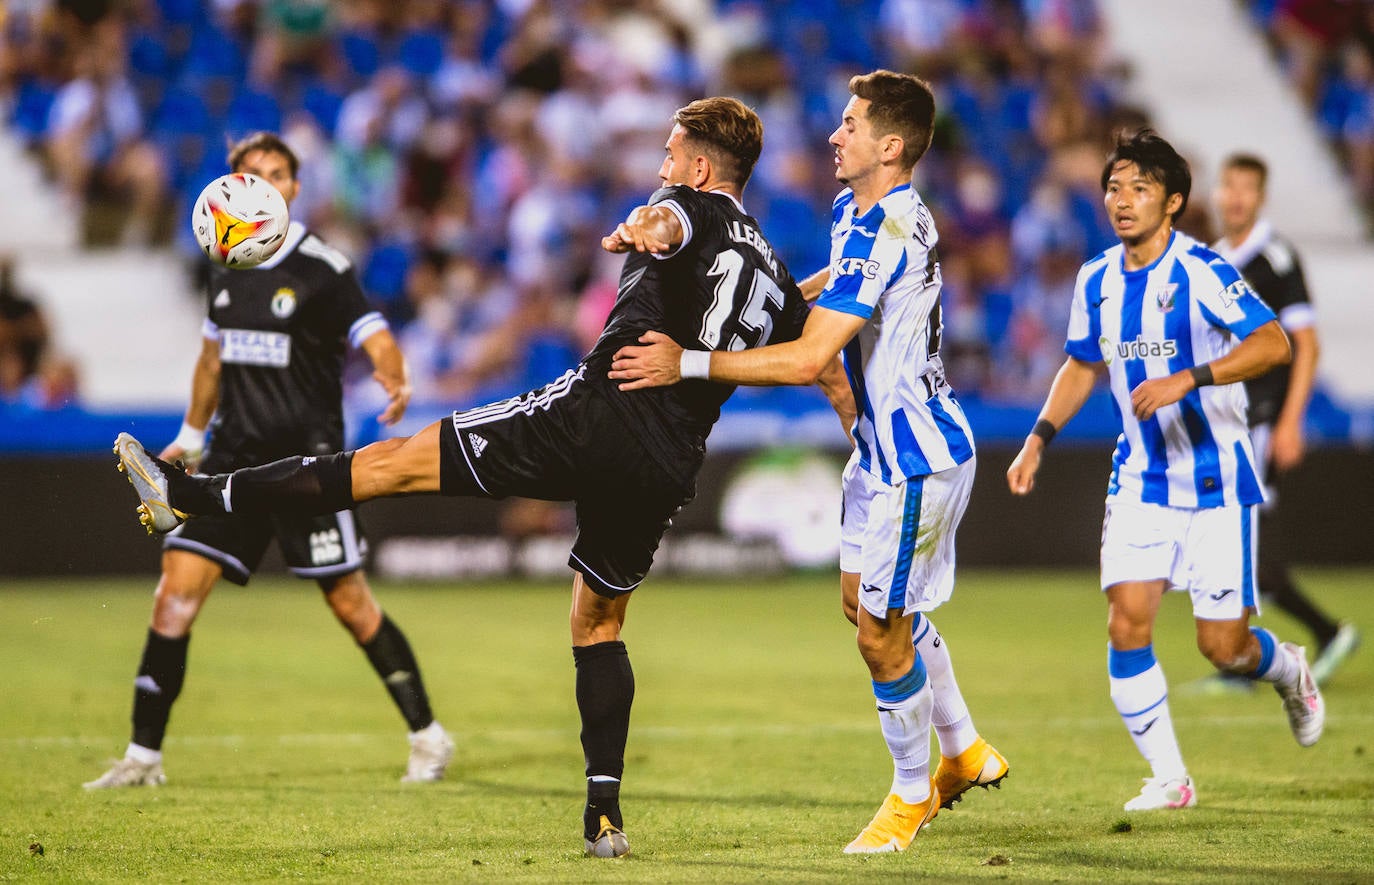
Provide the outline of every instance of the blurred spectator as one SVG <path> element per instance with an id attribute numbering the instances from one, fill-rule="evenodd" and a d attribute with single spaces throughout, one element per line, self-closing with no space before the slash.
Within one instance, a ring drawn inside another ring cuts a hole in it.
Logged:
<path id="1" fill-rule="evenodd" d="M 49 326 L 44 314 L 35 300 L 16 285 L 14 259 L 7 255 L 0 255 L 0 400 L 11 400 L 18 396 L 26 383 L 36 375 L 46 353 L 50 339 Z"/>
<path id="2" fill-rule="evenodd" d="M 43 136 L 54 176 L 76 206 L 87 198 L 114 199 L 119 204 L 121 237 L 126 241 L 145 243 L 153 234 L 163 199 L 165 183 L 160 155 L 142 136 L 143 115 L 125 71 L 126 55 L 122 31 L 115 20 L 106 19 L 91 27 L 85 42 L 74 57 L 75 77 L 56 92 Z"/>
<path id="3" fill-rule="evenodd" d="M 135 220 L 121 228 L 141 239 L 169 202 L 180 215 L 208 179 L 224 171 L 220 145 L 252 128 L 280 126 L 306 170 L 293 215 L 359 260 L 359 273 L 413 349 L 418 391 L 450 403 L 536 385 L 551 364 L 584 353 L 615 297 L 619 261 L 599 253 L 597 238 L 657 186 L 665 123 L 676 108 L 705 93 L 737 94 L 757 109 L 766 124 L 765 148 L 744 200 L 795 273 L 806 275 L 828 263 L 827 224 L 836 186 L 828 138 L 848 97 L 847 78 L 879 64 L 915 72 L 932 81 L 942 114 L 918 184 L 938 221 L 946 286 L 943 308 L 950 380 L 962 395 L 1018 396 L 1039 377 L 1038 328 L 1050 322 L 1058 267 L 1073 253 L 1080 262 L 1114 241 L 1103 216 L 1098 178 L 1107 136 L 1116 125 L 1144 123 L 1143 116 L 1118 104 L 1113 86 L 1121 71 L 1103 65 L 1098 0 L 676 0 L 672 2 L 515 0 L 220 0 L 207 4 L 162 0 L 82 0 L 80 15 L 8 8 L 0 38 L 0 86 L 11 127 L 41 146 L 62 186 L 78 201 L 116 192 Z M 1361 156 L 1374 181 L 1374 123 L 1367 122 L 1368 70 L 1353 56 L 1330 102 L 1354 163 Z M 1025 367 L 1003 384 L 1000 349 L 1014 341 Z M 1289 16 L 1305 15 L 1300 0 L 1276 0 Z"/>

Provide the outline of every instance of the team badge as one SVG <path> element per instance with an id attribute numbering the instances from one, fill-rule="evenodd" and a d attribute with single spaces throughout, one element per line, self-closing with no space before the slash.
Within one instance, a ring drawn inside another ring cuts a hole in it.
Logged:
<path id="1" fill-rule="evenodd" d="M 1175 297 L 1178 286 L 1176 283 L 1169 283 L 1162 288 L 1156 295 L 1156 302 L 1159 310 L 1164 313 L 1170 312 L 1175 307 Z"/>
<path id="2" fill-rule="evenodd" d="M 217 295 L 213 303 L 213 307 L 220 309 L 227 308 L 230 304 L 230 296 L 227 289 L 222 289 Z"/>
<path id="3" fill-rule="evenodd" d="M 297 306 L 296 294 L 292 288 L 283 287 L 277 290 L 271 301 L 271 309 L 274 315 L 281 319 L 285 319 L 293 314 Z"/>

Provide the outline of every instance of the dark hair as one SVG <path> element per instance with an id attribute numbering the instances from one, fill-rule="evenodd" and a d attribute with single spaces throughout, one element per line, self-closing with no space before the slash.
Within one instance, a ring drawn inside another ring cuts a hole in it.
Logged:
<path id="1" fill-rule="evenodd" d="M 1101 187 L 1105 193 L 1111 173 L 1118 164 L 1125 162 L 1134 163 L 1143 176 L 1164 186 L 1166 199 L 1173 194 L 1178 194 L 1183 198 L 1179 208 L 1171 215 L 1171 219 L 1180 218 L 1186 208 L 1191 188 L 1191 173 L 1188 163 L 1170 144 L 1151 129 L 1145 128 L 1132 133 L 1121 131 L 1117 133 L 1115 148 L 1108 156 L 1101 177 Z"/>
<path id="2" fill-rule="evenodd" d="M 1236 153 L 1227 157 L 1222 164 L 1222 170 L 1237 169 L 1256 173 L 1259 178 L 1259 185 L 1261 192 L 1265 189 L 1267 182 L 1267 166 L 1263 160 L 1254 154 L 1244 153 Z"/>
<path id="3" fill-rule="evenodd" d="M 226 160 L 231 171 L 237 171 L 239 166 L 248 154 L 257 151 L 277 153 L 286 158 L 293 181 L 298 177 L 299 161 L 296 155 L 280 136 L 272 132 L 260 131 L 246 137 L 231 146 Z"/>
<path id="4" fill-rule="evenodd" d="M 877 70 L 870 73 L 852 77 L 849 82 L 849 90 L 854 96 L 871 102 L 866 113 L 875 138 L 894 134 L 903 140 L 904 147 L 901 159 L 905 168 L 913 168 L 930 146 L 934 131 L 935 103 L 933 92 L 927 82 L 913 75 L 897 73 L 889 70 Z"/>
<path id="5" fill-rule="evenodd" d="M 711 97 L 694 101 L 674 112 L 673 122 L 682 127 L 688 140 L 704 152 L 718 168 L 721 176 L 743 188 L 748 180 L 761 152 L 763 140 L 763 125 L 757 114 L 737 99 L 726 97 Z"/>

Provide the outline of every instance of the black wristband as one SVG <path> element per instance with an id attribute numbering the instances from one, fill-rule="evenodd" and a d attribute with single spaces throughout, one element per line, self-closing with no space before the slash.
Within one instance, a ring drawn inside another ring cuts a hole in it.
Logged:
<path id="1" fill-rule="evenodd" d="M 1215 384 L 1213 373 L 1209 364 L 1205 364 L 1195 366 L 1189 369 L 1191 375 L 1197 388 L 1207 386 L 1211 386 Z"/>
<path id="2" fill-rule="evenodd" d="M 1037 420 L 1032 429 L 1031 434 L 1042 439 L 1042 440 L 1047 447 L 1057 433 L 1057 429 L 1051 422 L 1042 418 Z"/>

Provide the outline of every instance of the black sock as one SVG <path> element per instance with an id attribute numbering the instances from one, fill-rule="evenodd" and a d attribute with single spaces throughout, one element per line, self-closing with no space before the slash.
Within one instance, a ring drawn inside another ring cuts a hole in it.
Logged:
<path id="1" fill-rule="evenodd" d="M 418 731 L 432 724 L 434 719 L 416 659 L 403 633 L 384 613 L 380 625 L 374 637 L 361 646 L 371 664 L 382 680 L 405 720 L 410 731 Z"/>
<path id="2" fill-rule="evenodd" d="M 343 452 L 325 456 L 311 457 L 294 456 L 256 467 L 237 470 L 233 474 L 216 476 L 215 481 L 228 478 L 232 511 L 236 514 L 256 515 L 269 514 L 320 515 L 350 509 L 354 505 L 351 470 L 353 452 Z"/>
<path id="3" fill-rule="evenodd" d="M 1320 611 L 1312 601 L 1307 598 L 1293 582 L 1287 568 L 1281 564 L 1260 562 L 1258 585 L 1262 598 L 1277 604 L 1280 608 L 1299 621 L 1312 633 L 1319 649 L 1333 640 L 1339 628 L 1338 624 Z"/>
<path id="4" fill-rule="evenodd" d="M 606 817 L 613 826 L 623 831 L 623 821 L 618 801 L 620 786 L 620 780 L 606 781 L 595 781 L 589 780 L 587 786 L 587 800 L 584 810 L 584 838 L 589 841 L 595 841 L 601 830 L 601 817 Z"/>
<path id="5" fill-rule="evenodd" d="M 132 719 L 133 723 L 132 742 L 152 750 L 160 750 L 173 703 L 181 691 L 185 675 L 189 635 L 178 639 L 165 638 L 150 628 L 136 679 Z"/>
<path id="6" fill-rule="evenodd" d="M 624 756 L 634 692 L 634 678 L 625 644 L 619 640 L 572 648 L 576 665 L 576 698 L 582 722 L 581 738 L 588 777 L 610 777 L 615 781 L 588 781 L 588 801 L 584 819 L 589 838 L 595 838 L 599 816 L 605 814 L 616 827 L 623 827 L 618 804 L 619 781 L 623 774 Z"/>

